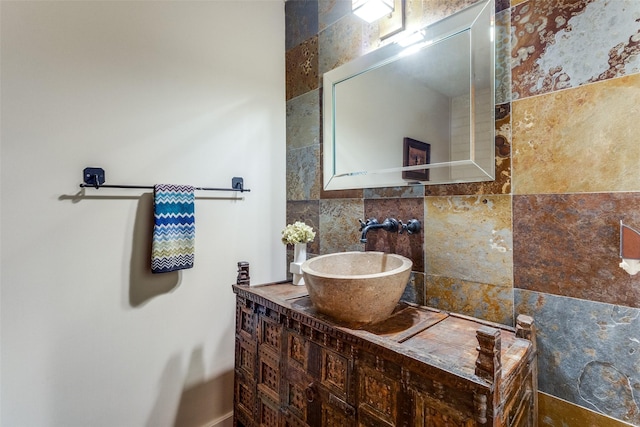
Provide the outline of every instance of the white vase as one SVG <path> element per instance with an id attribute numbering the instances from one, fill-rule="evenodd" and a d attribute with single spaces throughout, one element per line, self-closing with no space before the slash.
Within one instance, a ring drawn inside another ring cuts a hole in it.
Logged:
<path id="1" fill-rule="evenodd" d="M 293 262 L 290 263 L 290 271 L 293 275 L 292 283 L 299 286 L 304 285 L 304 279 L 302 274 L 301 265 L 305 262 L 307 257 L 306 253 L 307 245 L 306 243 L 298 243 L 294 245 L 294 255 Z"/>

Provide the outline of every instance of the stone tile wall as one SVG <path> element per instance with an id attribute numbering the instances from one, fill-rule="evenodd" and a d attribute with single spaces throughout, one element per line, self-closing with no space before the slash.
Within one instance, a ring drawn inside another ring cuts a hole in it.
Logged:
<path id="1" fill-rule="evenodd" d="M 619 221 L 640 229 L 640 0 L 498 0 L 496 6 L 496 181 L 485 183 L 336 191 L 323 191 L 321 183 L 321 74 L 379 47 L 377 24 L 368 24 L 352 16 L 348 0 L 289 0 L 285 3 L 286 17 L 287 123 L 287 221 L 304 220 L 319 232 L 308 250 L 313 255 L 349 250 L 383 250 L 402 254 L 414 260 L 414 272 L 405 297 L 431 306 L 513 325 L 514 313 L 532 315 L 537 321 L 540 370 L 540 426 L 596 426 L 640 425 L 640 274 L 632 277 L 619 268 Z M 407 26 L 415 28 L 441 19 L 469 5 L 475 0 L 406 0 Z M 416 217 L 424 225 L 420 236 L 370 234 L 366 247 L 359 242 L 358 219 L 391 216 L 404 220 Z"/>

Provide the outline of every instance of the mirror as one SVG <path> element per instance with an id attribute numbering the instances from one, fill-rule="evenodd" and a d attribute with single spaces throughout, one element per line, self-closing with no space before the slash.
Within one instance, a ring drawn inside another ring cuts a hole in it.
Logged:
<path id="1" fill-rule="evenodd" d="M 423 37 L 413 45 L 401 46 L 399 40 L 328 72 L 323 75 L 324 188 L 328 190 L 487 181 L 495 178 L 494 71 L 494 0 L 480 2 L 414 33 Z"/>

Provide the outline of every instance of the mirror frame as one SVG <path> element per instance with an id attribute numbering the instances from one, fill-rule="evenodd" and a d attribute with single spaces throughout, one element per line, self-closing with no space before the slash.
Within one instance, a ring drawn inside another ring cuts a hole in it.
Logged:
<path id="1" fill-rule="evenodd" d="M 464 182 L 491 181 L 495 179 L 495 126 L 491 126 L 491 161 L 482 167 L 475 161 L 473 148 L 477 147 L 476 136 L 471 131 L 469 144 L 470 150 L 470 159 L 436 163 L 424 165 L 393 168 L 375 171 L 360 170 L 336 175 L 335 95 L 336 85 L 344 81 L 398 60 L 404 56 L 405 48 L 396 43 L 390 43 L 382 47 L 325 73 L 323 79 L 323 185 L 325 190 L 333 190 L 382 187 L 394 187 L 412 185 L 433 185 Z M 488 64 L 489 69 L 481 72 L 487 74 L 489 79 L 491 122 L 495 124 L 495 0 L 480 1 L 421 29 L 429 43 L 418 51 L 429 49 L 429 46 L 440 42 L 466 31 L 470 31 L 471 43 L 470 54 L 470 68 L 471 88 L 475 87 L 474 76 L 480 75 L 480 62 L 473 47 L 481 44 L 477 42 L 478 37 L 490 37 L 490 48 Z M 480 176 L 469 179 L 442 181 L 413 181 L 397 179 L 398 174 L 402 172 L 457 166 L 476 166 Z M 367 183 L 367 176 L 386 174 L 390 179 L 378 178 L 375 184 Z M 477 26 L 489 24 L 490 34 L 478 33 Z M 478 117 L 474 108 L 471 108 L 471 126 L 473 130 Z M 471 100 L 473 95 L 470 90 Z"/>

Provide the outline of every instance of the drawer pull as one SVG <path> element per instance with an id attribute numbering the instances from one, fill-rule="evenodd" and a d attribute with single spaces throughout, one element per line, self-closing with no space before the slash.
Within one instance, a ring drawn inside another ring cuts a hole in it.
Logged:
<path id="1" fill-rule="evenodd" d="M 305 396 L 308 402 L 311 403 L 314 401 L 317 396 L 317 391 L 315 383 L 311 383 L 305 390 Z"/>

